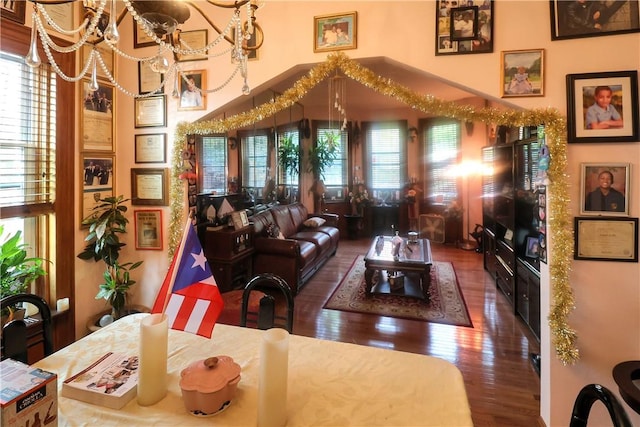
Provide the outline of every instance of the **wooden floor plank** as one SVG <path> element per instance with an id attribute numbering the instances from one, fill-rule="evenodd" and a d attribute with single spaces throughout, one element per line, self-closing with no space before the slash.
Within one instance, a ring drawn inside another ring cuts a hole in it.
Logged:
<path id="1" fill-rule="evenodd" d="M 496 288 L 495 283 L 483 267 L 482 255 L 472 251 L 465 251 L 453 246 L 432 244 L 433 260 L 452 262 L 473 324 L 473 328 L 452 326 L 405 319 L 390 318 L 368 314 L 351 313 L 322 309 L 325 303 L 350 268 L 356 256 L 364 254 L 370 245 L 369 239 L 341 240 L 338 251 L 295 297 L 295 314 L 294 333 L 301 335 L 439 357 L 454 363 L 461 371 L 465 380 L 474 423 L 478 427 L 527 427 L 544 425 L 539 417 L 540 405 L 540 381 L 529 361 L 529 353 L 539 353 L 539 345 L 523 322 L 515 316 L 507 300 Z"/>

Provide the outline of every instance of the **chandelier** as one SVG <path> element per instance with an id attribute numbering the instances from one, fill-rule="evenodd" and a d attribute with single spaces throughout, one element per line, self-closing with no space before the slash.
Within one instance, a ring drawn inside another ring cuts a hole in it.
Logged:
<path id="1" fill-rule="evenodd" d="M 202 88 L 203 92 L 211 93 L 223 89 L 239 72 L 243 80 L 242 94 L 248 95 L 250 91 L 247 72 L 247 60 L 250 53 L 262 45 L 264 37 L 261 27 L 255 22 L 255 14 L 259 6 L 256 0 L 239 0 L 231 2 L 205 0 L 206 4 L 225 9 L 233 9 L 231 16 L 225 27 L 219 28 L 195 2 L 184 0 L 140 1 L 122 0 L 125 6 L 116 18 L 116 0 L 30 0 L 33 4 L 31 43 L 25 62 L 32 67 L 38 67 L 41 62 L 38 53 L 38 39 L 48 60 L 57 74 L 66 81 L 77 82 L 90 74 L 89 90 L 98 90 L 97 70 L 98 65 L 106 77 L 116 88 L 126 95 L 137 98 L 149 97 L 164 91 L 165 82 L 174 81 L 173 96 L 179 98 L 179 78 L 186 79 L 178 59 L 179 55 L 197 55 L 208 59 L 218 57 L 230 58 L 235 65 L 230 74 L 218 87 L 211 89 Z M 144 94 L 129 90 L 121 85 L 106 64 L 97 44 L 108 46 L 118 57 L 133 61 L 147 63 L 152 71 L 165 75 L 158 87 Z M 158 47 L 158 54 L 148 57 L 137 57 L 120 49 L 118 43 L 120 38 L 118 27 L 128 12 L 136 24 Z M 217 33 L 217 37 L 205 46 L 192 47 L 180 38 L 180 26 L 190 18 L 190 9 L 197 11 Z M 83 13 L 82 23 L 76 28 L 61 28 L 47 12 L 45 5 L 61 4 L 82 2 Z M 91 51 L 78 74 L 74 76 L 65 75 L 55 61 L 51 50 L 65 54 L 74 54 L 85 45 L 90 47 Z M 71 37 L 76 41 L 68 46 L 59 45 L 46 33 L 45 23 L 58 32 Z M 243 24 L 241 16 L 244 8 L 246 12 L 246 19 Z M 255 45 L 247 46 L 250 39 L 255 39 Z"/>

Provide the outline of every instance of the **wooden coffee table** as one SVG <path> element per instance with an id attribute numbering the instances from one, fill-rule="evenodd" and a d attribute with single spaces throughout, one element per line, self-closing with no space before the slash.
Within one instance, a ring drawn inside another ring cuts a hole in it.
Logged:
<path id="1" fill-rule="evenodd" d="M 432 262 L 430 243 L 429 239 L 419 239 L 415 242 L 411 243 L 404 237 L 398 256 L 394 257 L 392 253 L 393 247 L 391 240 L 393 236 L 378 236 L 373 239 L 370 249 L 364 259 L 366 268 L 365 273 L 366 289 L 367 295 L 372 292 L 374 273 L 378 272 L 381 280 L 383 271 L 390 272 L 419 273 L 419 288 L 420 292 L 417 296 L 422 297 L 425 301 L 429 301 L 430 273 Z M 410 284 L 410 277 L 404 277 L 404 288 L 400 291 L 394 291 L 391 286 L 378 289 L 377 292 L 409 296 L 416 296 L 407 291 Z"/>

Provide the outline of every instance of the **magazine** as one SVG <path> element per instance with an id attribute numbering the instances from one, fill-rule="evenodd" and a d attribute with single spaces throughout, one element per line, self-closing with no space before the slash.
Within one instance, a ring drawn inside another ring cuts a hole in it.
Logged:
<path id="1" fill-rule="evenodd" d="M 120 409 L 136 396 L 138 377 L 138 356 L 114 353 L 109 352 L 85 369 L 64 381 L 62 389 L 62 396 L 115 409 Z"/>

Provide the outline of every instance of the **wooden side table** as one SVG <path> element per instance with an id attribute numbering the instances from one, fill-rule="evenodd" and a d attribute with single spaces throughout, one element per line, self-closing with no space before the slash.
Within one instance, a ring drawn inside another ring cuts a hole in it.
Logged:
<path id="1" fill-rule="evenodd" d="M 215 279 L 221 292 L 225 292 L 242 287 L 252 278 L 252 257 L 254 252 L 253 241 L 253 225 L 237 230 L 230 227 L 225 227 L 217 229 L 205 229 L 203 248 Z"/>

